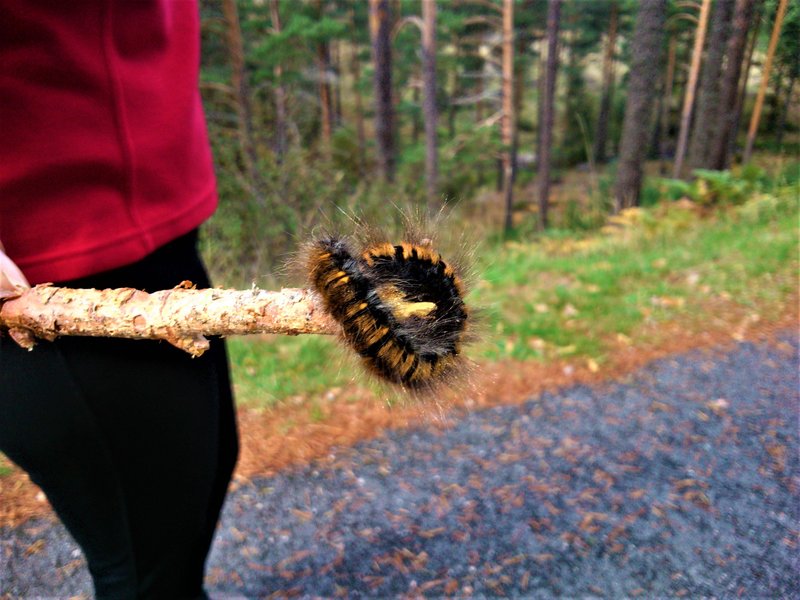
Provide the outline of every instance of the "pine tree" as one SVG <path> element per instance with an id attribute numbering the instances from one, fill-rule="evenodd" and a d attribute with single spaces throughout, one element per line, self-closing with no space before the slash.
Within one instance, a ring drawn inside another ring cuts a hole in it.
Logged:
<path id="1" fill-rule="evenodd" d="M 426 169 L 427 199 L 429 211 L 436 212 L 440 204 L 438 197 L 438 142 L 437 135 L 438 113 L 436 98 L 436 0 L 422 0 L 423 27 L 422 36 L 423 107 L 426 147 Z"/>
<path id="2" fill-rule="evenodd" d="M 736 109 L 738 90 L 738 85 L 741 75 L 748 33 L 752 23 L 755 0 L 737 0 L 732 21 L 731 32 L 726 49 L 726 66 L 722 76 L 720 87 L 719 109 L 716 113 L 716 120 L 710 133 L 708 168 L 719 170 L 727 168 L 729 161 L 729 140 L 736 122 Z"/>
<path id="3" fill-rule="evenodd" d="M 693 168 L 708 168 L 710 164 L 710 141 L 717 121 L 719 109 L 721 75 L 726 46 L 731 32 L 731 19 L 733 15 L 734 0 L 716 0 L 711 19 L 711 27 L 697 98 L 696 112 L 697 116 L 692 131 L 688 163 Z"/>
<path id="4" fill-rule="evenodd" d="M 673 178 L 679 178 L 682 174 L 684 161 L 688 143 L 696 94 L 696 88 L 701 66 L 702 56 L 711 4 L 711 0 L 702 0 L 694 42 L 688 80 L 686 86 L 681 117 L 681 121 L 673 169 Z"/>
<path id="5" fill-rule="evenodd" d="M 548 227 L 548 217 L 550 182 L 551 155 L 552 150 L 554 115 L 555 111 L 554 102 L 556 80 L 558 65 L 559 28 L 561 4 L 561 0 L 548 0 L 547 33 L 547 53 L 546 64 L 541 73 L 543 80 L 543 96 L 540 102 L 539 142 L 537 155 L 538 171 L 539 224 L 540 230 Z"/>
<path id="6" fill-rule="evenodd" d="M 752 152 L 760 118 L 767 86 L 769 80 L 772 64 L 781 30 L 783 19 L 786 13 L 788 6 L 788 0 L 780 0 L 775 18 L 762 74 L 762 78 L 752 115 L 748 131 L 747 140 L 744 152 L 743 162 L 748 162 L 752 156 Z"/>
<path id="7" fill-rule="evenodd" d="M 612 0 L 609 18 L 609 23 L 603 65 L 603 73 L 600 108 L 598 113 L 593 152 L 595 161 L 601 164 L 606 161 L 606 152 L 608 128 L 614 85 L 615 74 L 614 65 L 619 13 L 617 0 Z"/>
<path id="8" fill-rule="evenodd" d="M 617 211 L 639 204 L 639 200 L 643 173 L 643 163 L 648 143 L 648 135 L 655 95 L 657 87 L 652 83 L 658 80 L 660 68 L 666 11 L 666 0 L 643 0 L 640 5 L 632 41 L 632 54 L 627 97 L 615 187 L 615 207 Z"/>
<path id="9" fill-rule="evenodd" d="M 381 176 L 386 182 L 394 181 L 396 158 L 394 112 L 392 90 L 391 14 L 388 0 L 369 0 L 370 13 L 369 18 L 372 43 L 372 55 L 374 66 L 375 128 L 378 147 L 378 163 Z"/>

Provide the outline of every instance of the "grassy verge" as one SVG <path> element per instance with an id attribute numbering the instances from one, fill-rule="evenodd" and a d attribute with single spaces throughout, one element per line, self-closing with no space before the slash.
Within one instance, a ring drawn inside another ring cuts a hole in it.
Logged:
<path id="1" fill-rule="evenodd" d="M 568 357 L 582 358 L 601 366 L 612 341 L 625 340 L 644 322 L 695 320 L 713 317 L 721 302 L 742 308 L 759 318 L 780 310 L 798 284 L 798 188 L 796 184 L 762 193 L 754 193 L 745 204 L 711 211 L 689 202 L 676 202 L 645 209 L 634 209 L 614 218 L 604 231 L 578 238 L 571 232 L 553 232 L 532 242 L 499 244 L 484 249 L 478 265 L 479 279 L 469 301 L 484 308 L 487 323 L 485 340 L 472 350 L 474 355 L 484 360 L 514 359 L 547 361 Z M 239 403 L 267 407 L 282 399 L 312 397 L 359 376 L 334 340 L 308 337 L 294 338 L 231 339 L 231 355 Z"/>

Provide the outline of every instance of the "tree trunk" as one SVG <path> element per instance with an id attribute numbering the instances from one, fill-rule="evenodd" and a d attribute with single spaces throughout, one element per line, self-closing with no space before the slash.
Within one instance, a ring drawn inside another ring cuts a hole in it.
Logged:
<path id="1" fill-rule="evenodd" d="M 420 117 L 421 108 L 420 97 L 420 86 L 418 85 L 412 79 L 412 102 L 414 106 L 412 113 L 412 125 L 411 140 L 413 145 L 417 144 L 419 140 L 419 136 L 422 129 L 422 121 Z M 420 106 L 420 110 L 416 109 Z"/>
<path id="2" fill-rule="evenodd" d="M 703 0 L 699 17 L 694 44 L 688 81 L 686 86 L 679 133 L 673 170 L 673 178 L 679 178 L 682 174 L 684 161 L 691 124 L 692 114 L 698 77 L 700 69 L 704 43 L 710 9 L 711 0 Z"/>
<path id="3" fill-rule="evenodd" d="M 450 69 L 449 77 L 450 81 L 449 90 L 450 88 L 448 111 L 447 119 L 448 127 L 448 140 L 454 140 L 456 133 L 456 128 L 455 123 L 457 107 L 456 101 L 460 92 L 459 79 L 458 74 L 456 69 Z M 451 39 L 452 46 L 455 48 L 455 61 L 457 65 L 460 58 L 460 45 L 458 36 L 454 33 Z"/>
<path id="4" fill-rule="evenodd" d="M 238 130 L 242 160 L 247 175 L 254 184 L 259 181 L 255 146 L 253 141 L 252 120 L 247 79 L 245 71 L 243 42 L 237 8 L 235 0 L 223 0 L 222 7 L 224 17 L 226 24 L 227 42 L 232 72 L 231 76 L 237 113 Z"/>
<path id="5" fill-rule="evenodd" d="M 726 66 L 721 78 L 719 104 L 719 109 L 716 115 L 716 120 L 710 133 L 708 168 L 718 170 L 726 169 L 729 163 L 729 138 L 737 120 L 736 109 L 738 90 L 748 33 L 751 24 L 755 0 L 737 0 L 732 23 L 731 32 L 726 49 Z"/>
<path id="6" fill-rule="evenodd" d="M 378 150 L 378 163 L 380 174 L 384 181 L 390 182 L 394 180 L 396 158 L 395 153 L 394 112 L 392 93 L 392 62 L 390 41 L 391 27 L 389 0 L 369 0 L 369 10 L 370 32 L 372 40 L 372 55 L 374 67 L 375 125 Z"/>
<path id="7" fill-rule="evenodd" d="M 797 76 L 793 74 L 789 81 L 785 101 L 779 105 L 781 110 L 776 129 L 776 145 L 779 150 L 781 149 L 787 118 L 791 104 L 793 93 L 797 78 Z"/>
<path id="8" fill-rule="evenodd" d="M 539 229 L 543 231 L 548 225 L 548 218 L 551 157 L 554 119 L 554 100 L 558 65 L 559 39 L 559 27 L 561 0 L 548 0 L 547 27 L 547 55 L 545 68 L 540 72 L 543 79 L 543 97 L 540 101 L 539 148 L 539 157 L 537 155 L 538 173 Z"/>
<path id="9" fill-rule="evenodd" d="M 353 88 L 356 130 L 358 149 L 358 171 L 360 176 L 366 175 L 366 139 L 364 123 L 364 116 L 363 101 L 360 87 L 361 77 L 361 72 L 357 41 L 354 40 L 351 46 L 350 68 L 353 81 Z M 354 11 L 351 7 L 350 12 L 350 22 L 355 28 L 355 16 Z"/>
<path id="10" fill-rule="evenodd" d="M 334 127 L 340 127 L 342 123 L 341 81 L 341 40 L 334 40 L 331 45 L 332 50 L 331 57 L 331 63 L 330 65 L 334 83 L 332 90 L 333 121 Z"/>
<path id="11" fill-rule="evenodd" d="M 782 24 L 788 5 L 788 0 L 780 0 L 776 15 L 763 69 L 761 81 L 758 92 L 750 123 L 746 145 L 743 158 L 743 162 L 748 162 L 752 155 L 753 147 L 758 127 L 773 60 L 779 37 Z"/>
<path id="12" fill-rule="evenodd" d="M 513 64 L 514 60 L 514 25 L 513 0 L 503 0 L 502 19 L 502 100 L 501 139 L 503 146 L 502 156 L 503 188 L 505 211 L 504 229 L 507 234 L 513 226 L 512 214 L 513 210 L 513 172 L 512 151 L 514 124 L 514 98 L 513 94 L 514 82 Z"/>
<path id="13" fill-rule="evenodd" d="M 739 85 L 736 102 L 733 125 L 729 134 L 729 144 L 727 152 L 729 163 L 736 152 L 739 132 L 746 98 L 749 76 L 751 70 L 755 48 L 759 37 L 761 26 L 763 22 L 763 0 L 757 0 L 754 17 L 756 22 L 751 35 L 747 51 L 746 53 L 747 57 Z"/>
<path id="14" fill-rule="evenodd" d="M 639 204 L 639 200 L 643 175 L 643 164 L 648 142 L 648 130 L 651 120 L 652 109 L 657 88 L 652 82 L 657 81 L 660 70 L 662 44 L 666 14 L 666 0 L 643 0 L 640 4 L 632 39 L 628 96 L 626 103 L 615 188 L 615 211 Z"/>
<path id="15" fill-rule="evenodd" d="M 661 101 L 661 110 L 660 119 L 661 135 L 659 147 L 659 157 L 661 162 L 660 171 L 662 175 L 667 173 L 666 162 L 668 151 L 670 113 L 671 109 L 673 90 L 676 59 L 677 43 L 677 36 L 673 34 L 670 38 L 668 48 L 668 60 L 665 78 L 664 92 Z"/>
<path id="16" fill-rule="evenodd" d="M 329 82 L 331 65 L 330 52 L 330 46 L 328 41 L 324 40 L 317 43 L 316 53 L 318 88 L 320 107 L 320 139 L 323 155 L 330 156 L 334 114 L 331 87 Z M 322 20 L 324 13 L 322 0 L 316 0 L 316 10 L 318 19 Z"/>
<path id="17" fill-rule="evenodd" d="M 276 82 L 274 90 L 275 109 L 276 113 L 275 122 L 275 150 L 278 164 L 281 164 L 286 151 L 287 139 L 286 96 L 282 81 L 283 77 L 283 70 L 282 65 L 278 64 L 274 68 L 274 74 Z M 282 26 L 279 11 L 279 0 L 272 0 L 270 6 L 273 29 L 276 34 L 280 34 L 282 30 Z"/>
<path id="18" fill-rule="evenodd" d="M 712 17 L 707 50 L 700 80 L 697 101 L 695 122 L 692 131 L 688 162 L 691 168 L 708 168 L 710 164 L 709 148 L 714 126 L 718 118 L 720 97 L 720 79 L 727 42 L 730 35 L 731 21 L 735 0 L 716 0 Z"/>
<path id="19" fill-rule="evenodd" d="M 422 44 L 423 96 L 423 108 L 425 131 L 427 200 L 429 213 L 434 214 L 440 209 L 441 205 L 438 195 L 438 141 L 437 136 L 438 114 L 436 99 L 436 5 L 435 0 L 422 0 L 422 11 L 423 21 Z"/>
<path id="20" fill-rule="evenodd" d="M 785 78 L 784 74 L 787 69 L 783 65 L 779 65 L 775 70 L 773 79 L 772 93 L 764 103 L 769 105 L 769 112 L 764 125 L 767 131 L 775 131 L 776 126 L 780 115 L 780 102 L 782 98 L 783 86 Z"/>
<path id="21" fill-rule="evenodd" d="M 615 76 L 614 61 L 618 22 L 618 5 L 616 1 L 612 1 L 611 6 L 610 19 L 603 65 L 603 73 L 601 101 L 595 134 L 593 154 L 596 164 L 602 164 L 606 162 L 606 153 L 608 124 L 612 102 Z"/>
<path id="22" fill-rule="evenodd" d="M 517 57 L 514 61 L 514 67 L 513 112 L 515 116 L 513 130 L 511 156 L 512 164 L 512 184 L 517 182 L 518 164 L 519 140 L 519 132 L 518 120 L 523 111 L 525 76 L 525 58 L 528 39 L 527 32 L 521 31 L 517 34 L 515 54 Z"/>
<path id="23" fill-rule="evenodd" d="M 329 44 L 326 42 L 320 42 L 317 46 L 317 61 L 319 85 L 320 115 L 320 139 L 324 154 L 330 154 L 333 125 L 334 112 L 333 112 L 331 88 L 329 82 L 330 60 Z"/>

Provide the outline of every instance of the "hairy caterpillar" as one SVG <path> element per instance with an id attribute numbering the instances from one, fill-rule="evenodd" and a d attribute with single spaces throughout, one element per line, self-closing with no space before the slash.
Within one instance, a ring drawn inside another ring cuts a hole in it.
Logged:
<path id="1" fill-rule="evenodd" d="M 433 387 L 452 378 L 463 364 L 461 349 L 466 335 L 469 314 L 463 300 L 464 286 L 456 270 L 433 249 L 429 240 L 418 242 L 405 241 L 399 244 L 372 242 L 356 253 L 345 238 L 328 237 L 313 242 L 308 250 L 306 263 L 311 283 L 322 298 L 328 311 L 342 326 L 345 342 L 355 350 L 368 370 L 383 379 L 412 391 Z"/>

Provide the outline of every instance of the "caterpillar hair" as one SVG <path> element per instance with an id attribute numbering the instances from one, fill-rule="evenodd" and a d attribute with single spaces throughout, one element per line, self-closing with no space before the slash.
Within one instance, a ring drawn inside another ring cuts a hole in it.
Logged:
<path id="1" fill-rule="evenodd" d="M 411 237 L 398 244 L 376 240 L 365 243 L 357 252 L 347 238 L 329 237 L 317 240 L 309 246 L 306 263 L 311 284 L 323 299 L 325 307 L 341 325 L 345 342 L 358 354 L 367 370 L 384 380 L 413 392 L 433 388 L 457 375 L 466 362 L 461 354 L 468 330 L 469 315 L 464 299 L 464 284 L 456 268 L 445 260 L 432 246 L 430 240 Z"/>

